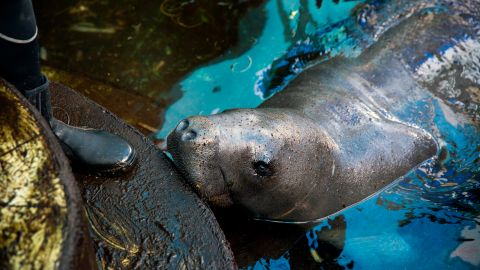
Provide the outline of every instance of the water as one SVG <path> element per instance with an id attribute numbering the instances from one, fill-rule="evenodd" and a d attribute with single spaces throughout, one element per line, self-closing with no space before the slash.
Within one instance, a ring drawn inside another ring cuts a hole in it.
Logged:
<path id="1" fill-rule="evenodd" d="M 332 269 L 383 269 L 387 266 L 392 269 L 480 269 L 480 138 L 477 126 L 433 96 L 426 94 L 423 98 L 393 113 L 399 119 L 422 127 L 432 132 L 442 148 L 439 159 L 429 160 L 417 169 L 404 176 L 399 184 L 354 207 L 332 216 L 306 232 L 304 237 L 282 255 L 274 258 L 265 257 L 244 268 L 249 269 L 284 269 L 310 267 Z M 361 25 L 364 13 L 350 18 L 352 10 L 359 2 L 353 1 L 336 4 L 325 0 L 319 10 L 313 2 L 285 1 L 269 1 L 258 9 L 267 14 L 262 35 L 255 40 L 254 46 L 245 53 L 235 58 L 220 58 L 215 63 L 198 68 L 177 84 L 183 94 L 181 98 L 167 108 L 165 124 L 155 136 L 163 139 L 179 120 L 190 115 L 204 115 L 215 114 L 225 109 L 255 107 L 281 89 L 314 59 L 319 62 L 340 54 L 353 58 L 396 22 L 391 17 L 393 10 L 378 14 L 377 23 L 372 29 L 365 28 L 363 32 L 353 29 L 354 20 L 359 20 Z M 407 12 L 410 6 L 425 4 L 425 8 L 436 9 L 420 1 L 407 1 L 402 5 L 395 6 L 394 10 Z M 389 1 L 375 1 L 371 7 L 379 7 Z M 447 104 L 451 105 L 459 101 L 447 98 Z M 442 57 L 446 58 L 447 48 L 443 48 Z M 247 33 L 242 39 L 250 39 Z"/>
<path id="2" fill-rule="evenodd" d="M 314 1 L 296 1 L 286 0 L 282 1 L 268 1 L 256 11 L 250 11 L 253 15 L 262 14 L 266 18 L 262 33 L 259 37 L 250 37 L 248 32 L 240 32 L 242 41 L 254 39 L 254 46 L 238 57 L 230 58 L 228 53 L 214 63 L 197 69 L 181 81 L 177 86 L 182 92 L 182 97 L 166 109 L 165 122 L 160 131 L 154 135 L 158 138 L 165 138 L 169 131 L 183 118 L 194 115 L 207 115 L 217 113 L 223 110 L 233 108 L 249 108 L 256 107 L 264 101 L 264 96 L 261 89 L 260 82 L 274 61 L 288 56 L 290 50 L 300 45 L 314 46 L 318 29 L 343 20 L 349 17 L 351 10 L 362 1 L 351 1 L 340 4 L 335 4 L 331 1 L 323 1 L 321 9 L 316 8 Z M 343 41 L 346 37 L 343 27 L 333 29 L 330 33 Z M 251 22 L 251 18 L 247 15 L 240 23 L 240 28 L 245 27 Z M 335 47 L 330 50 L 351 52 L 352 48 Z M 235 53 L 235 47 L 229 51 Z"/>

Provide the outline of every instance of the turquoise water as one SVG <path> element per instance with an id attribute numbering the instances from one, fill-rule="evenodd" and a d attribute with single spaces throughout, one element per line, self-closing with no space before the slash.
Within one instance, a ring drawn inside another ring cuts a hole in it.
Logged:
<path id="1" fill-rule="evenodd" d="M 265 13 L 266 20 L 261 37 L 250 37 L 244 34 L 239 39 L 244 40 L 255 39 L 254 46 L 237 58 L 229 59 L 229 52 L 214 64 L 204 66 L 199 68 L 182 80 L 178 85 L 182 92 L 182 97 L 177 101 L 168 107 L 165 116 L 165 122 L 161 129 L 155 136 L 159 138 L 165 138 L 169 131 L 183 118 L 194 115 L 208 115 L 232 108 L 252 108 L 257 106 L 265 100 L 259 85 L 265 73 L 271 68 L 271 64 L 276 60 L 286 57 L 293 47 L 299 44 L 314 44 L 313 40 L 317 39 L 317 29 L 321 28 L 348 18 L 352 9 L 361 1 L 351 1 L 340 4 L 335 4 L 331 1 L 324 1 L 320 10 L 315 5 L 315 1 L 286 0 L 278 1 L 269 0 L 265 5 L 258 8 L 260 13 Z M 345 29 L 340 27 L 334 30 L 339 39 L 346 39 L 346 34 L 341 34 Z M 352 53 L 352 45 L 345 48 L 337 47 L 331 49 Z M 300 8 L 300 1 L 309 3 L 306 8 Z M 248 18 L 240 24 L 249 24 Z M 309 20 L 305 25 L 301 22 L 305 20 Z M 307 9 L 315 12 L 304 12 Z M 231 52 L 235 51 L 234 47 Z"/>
<path id="2" fill-rule="evenodd" d="M 358 269 L 480 269 L 480 136 L 477 127 L 452 111 L 438 99 L 426 94 L 423 98 L 392 114 L 404 121 L 418 125 L 432 132 L 442 148 L 440 160 L 430 160 L 404 177 L 399 184 L 352 208 L 347 209 L 325 220 L 305 233 L 305 241 L 300 241 L 278 258 L 262 258 L 247 269 L 286 269 L 297 268 L 293 262 L 299 248 L 314 264 L 319 268 L 332 269 L 352 268 Z M 343 1 L 336 5 L 333 1 L 308 1 L 270 0 L 255 11 L 266 14 L 266 21 L 260 37 L 240 36 L 245 40 L 255 39 L 254 45 L 241 56 L 230 58 L 228 53 L 213 63 L 199 68 L 182 80 L 178 85 L 183 96 L 167 109 L 164 126 L 155 136 L 163 139 L 179 120 L 192 115 L 205 115 L 214 114 L 226 109 L 256 107 L 296 76 L 307 65 L 310 58 L 314 58 L 318 61 L 340 54 L 352 57 L 359 54 L 382 30 L 394 24 L 385 14 L 378 14 L 377 23 L 383 26 L 360 33 L 351 28 L 354 22 L 363 23 L 362 17 L 350 18 L 352 9 L 362 1 Z M 320 236 L 327 231 L 338 231 L 338 254 L 332 258 L 325 257 L 324 241 Z M 389 1 L 374 1 L 372 6 L 383 5 Z M 317 2 L 322 2 L 321 8 L 316 7 Z M 247 18 L 242 24 L 250 23 Z M 404 1 L 410 3 L 421 1 Z"/>

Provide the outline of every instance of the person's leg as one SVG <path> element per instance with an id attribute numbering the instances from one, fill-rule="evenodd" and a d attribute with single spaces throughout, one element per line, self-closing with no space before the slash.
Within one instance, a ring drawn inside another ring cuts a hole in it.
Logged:
<path id="1" fill-rule="evenodd" d="M 79 128 L 70 126 L 52 117 L 52 113 L 50 104 L 49 85 L 47 78 L 41 74 L 39 59 L 39 48 L 37 40 L 37 28 L 31 0 L 0 0 L 0 76 L 12 84 L 27 98 L 30 103 L 36 107 L 50 124 L 54 132 L 73 159 L 77 162 L 93 170 L 105 172 L 112 172 L 125 170 L 132 166 L 135 160 L 135 152 L 132 146 L 121 137 L 105 131 Z"/>
<path id="2" fill-rule="evenodd" d="M 16 87 L 42 114 L 49 121 L 51 116 L 50 99 L 47 90 L 39 93 L 38 89 L 45 88 L 44 84 L 48 83 L 45 77 L 40 73 L 39 48 L 37 38 L 38 29 L 37 28 L 32 4 L 30 0 L 3 0 L 0 4 L 0 75 L 6 80 Z"/>
<path id="3" fill-rule="evenodd" d="M 37 87 L 43 82 L 43 77 L 40 71 L 39 52 L 37 38 L 38 31 L 36 25 L 32 4 L 30 0 L 2 0 L 0 3 L 0 74 L 20 91 Z"/>

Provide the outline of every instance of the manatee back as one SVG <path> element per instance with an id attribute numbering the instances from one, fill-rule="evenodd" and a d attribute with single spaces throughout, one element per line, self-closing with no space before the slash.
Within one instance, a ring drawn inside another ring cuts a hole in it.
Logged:
<path id="1" fill-rule="evenodd" d="M 455 83 L 461 87 L 460 92 L 465 88 L 477 87 L 480 80 L 480 9 L 480 0 L 468 0 L 466 1 L 437 1 L 437 9 L 421 9 L 384 33 L 376 42 L 365 50 L 358 58 L 348 59 L 338 56 L 328 61 L 313 66 L 309 68 L 288 84 L 284 90 L 262 104 L 261 107 L 272 107 L 302 109 L 308 107 L 318 107 L 319 102 L 332 92 L 337 92 L 354 88 L 348 95 L 358 95 L 359 86 L 368 91 L 369 99 L 374 101 L 389 111 L 399 110 L 406 104 L 424 97 L 426 93 L 433 93 L 440 96 L 446 96 L 441 91 L 452 86 L 448 81 L 450 77 L 455 76 Z M 438 62 L 426 61 L 433 58 L 438 58 Z M 357 82 L 357 86 L 353 87 L 349 84 Z M 443 55 L 449 49 L 449 56 Z M 457 74 L 466 75 L 462 78 Z M 441 70 L 435 69 L 445 67 Z M 322 115 L 311 115 L 317 117 Z"/>
<path id="2" fill-rule="evenodd" d="M 398 182 L 405 175 L 416 168 L 425 161 L 437 155 L 437 143 L 429 134 L 421 129 L 392 121 L 383 123 L 373 123 L 367 129 L 351 134 L 345 134 L 345 137 L 338 141 L 338 150 L 334 155 L 334 163 L 329 168 L 317 168 L 329 172 L 329 177 L 316 180 L 319 182 L 311 196 L 294 211 L 283 218 L 290 221 L 310 221 L 324 218 L 344 209 L 355 205 L 367 199 L 388 187 Z"/>
<path id="3" fill-rule="evenodd" d="M 435 156 L 438 150 L 437 144 L 433 137 L 423 130 L 400 122 L 389 121 L 389 122 L 372 124 L 370 128 L 365 130 L 360 134 L 351 135 L 343 140 L 342 149 L 338 165 L 339 171 L 337 177 L 332 179 L 339 192 L 333 196 L 331 200 L 337 200 L 334 204 L 338 207 L 342 204 L 348 206 L 363 200 L 392 184 L 425 161 Z M 341 210 L 339 208 L 331 211 Z"/>

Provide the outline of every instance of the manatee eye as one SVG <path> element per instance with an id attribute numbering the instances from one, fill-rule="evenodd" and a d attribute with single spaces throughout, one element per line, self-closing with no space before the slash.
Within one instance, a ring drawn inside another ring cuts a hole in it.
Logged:
<path id="1" fill-rule="evenodd" d="M 253 163 L 253 167 L 257 175 L 262 177 L 271 176 L 273 173 L 272 169 L 271 169 L 269 164 L 263 161 L 256 161 Z"/>

